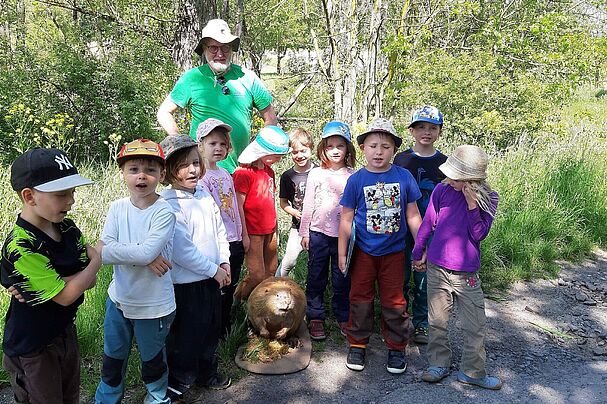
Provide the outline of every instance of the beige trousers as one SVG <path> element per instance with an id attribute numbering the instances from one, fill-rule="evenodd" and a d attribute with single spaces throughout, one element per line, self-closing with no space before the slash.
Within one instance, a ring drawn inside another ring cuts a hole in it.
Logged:
<path id="1" fill-rule="evenodd" d="M 255 287 L 264 280 L 275 275 L 277 264 L 277 241 L 276 232 L 273 233 L 264 235 L 249 235 L 250 241 L 250 246 L 248 251 L 245 256 L 245 261 L 248 272 L 244 279 L 238 285 L 234 294 L 235 299 L 246 300 Z"/>
<path id="2" fill-rule="evenodd" d="M 485 367 L 486 356 L 484 345 L 484 341 L 486 330 L 486 319 L 484 307 L 484 296 L 479 278 L 477 273 L 451 271 L 428 262 L 427 284 L 428 298 L 429 341 L 427 353 L 430 366 L 450 367 L 452 354 L 448 336 L 448 322 L 455 302 L 457 302 L 458 317 L 461 322 L 462 331 L 464 336 L 460 368 L 468 377 L 481 378 L 486 376 Z"/>

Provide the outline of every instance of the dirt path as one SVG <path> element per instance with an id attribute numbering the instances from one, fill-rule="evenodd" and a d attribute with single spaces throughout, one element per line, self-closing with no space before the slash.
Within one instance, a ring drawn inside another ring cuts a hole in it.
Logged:
<path id="1" fill-rule="evenodd" d="M 472 399 L 488 403 L 519 402 L 564 403 L 607 403 L 607 252 L 599 251 L 595 256 L 579 265 L 562 264 L 562 271 L 558 279 L 516 284 L 502 300 L 486 299 L 486 311 L 488 319 L 487 352 L 487 365 L 489 372 L 502 378 L 504 385 L 502 390 L 494 392 L 460 384 L 455 378 L 457 363 L 453 366 L 451 375 L 440 384 L 431 385 L 421 381 L 421 375 L 427 365 L 424 346 L 410 345 L 407 350 L 409 368 L 402 376 L 392 376 L 385 369 L 386 351 L 377 334 L 373 337 L 367 357 L 367 366 L 363 372 L 351 372 L 345 366 L 346 343 L 335 330 L 325 343 L 315 344 L 311 364 L 306 370 L 292 375 L 278 376 L 247 375 L 225 391 L 211 392 L 201 389 L 192 389 L 185 398 L 191 403 L 234 403 L 238 402 L 293 403 L 326 402 L 404 403 L 408 404 L 454 402 Z M 454 331 L 452 338 L 455 358 L 460 357 L 461 335 Z M 0 403 L 11 403 L 10 388 L 0 392 Z"/>
<path id="2" fill-rule="evenodd" d="M 369 349 L 367 366 L 363 372 L 351 372 L 345 366 L 345 342 L 341 336 L 332 337 L 326 343 L 313 347 L 323 352 L 314 352 L 310 365 L 306 370 L 292 375 L 278 376 L 247 375 L 227 390 L 219 392 L 201 390 L 191 391 L 188 395 L 189 402 L 222 403 L 242 402 L 291 403 L 326 402 L 410 403 L 453 402 L 470 399 L 491 403 L 516 402 L 573 403 L 598 403 L 607 401 L 607 252 L 599 251 L 593 258 L 575 266 L 563 263 L 560 279 L 516 284 L 502 302 L 486 299 L 486 311 L 488 319 L 488 333 L 486 342 L 488 371 L 504 379 L 504 388 L 500 391 L 494 392 L 460 384 L 455 378 L 457 363 L 452 367 L 452 375 L 439 384 L 431 385 L 421 381 L 421 374 L 427 365 L 424 346 L 411 345 L 407 351 L 409 364 L 405 375 L 391 376 L 385 369 L 386 351 L 378 337 L 374 336 Z M 460 356 L 461 336 L 456 331 L 452 336 L 455 359 Z"/>

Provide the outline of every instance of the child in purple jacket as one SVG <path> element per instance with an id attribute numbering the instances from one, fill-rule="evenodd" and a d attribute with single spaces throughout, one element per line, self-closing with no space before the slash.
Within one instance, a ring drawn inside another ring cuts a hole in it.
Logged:
<path id="1" fill-rule="evenodd" d="M 437 185 L 432 194 L 429 205 L 418 233 L 412 254 L 414 270 L 425 271 L 427 262 L 429 341 L 427 354 L 430 367 L 422 376 L 423 381 L 437 382 L 448 376 L 451 363 L 451 351 L 448 338 L 448 324 L 454 301 L 457 300 L 464 337 L 460 369 L 456 379 L 463 383 L 495 390 L 502 388 L 501 379 L 486 375 L 485 366 L 486 356 L 484 346 L 486 319 L 484 308 L 484 297 L 478 273 L 480 266 L 480 243 L 489 233 L 498 203 L 498 196 L 486 182 L 487 155 L 477 146 L 464 145 L 456 148 L 453 154 L 439 168 L 447 177 L 443 183 Z"/>

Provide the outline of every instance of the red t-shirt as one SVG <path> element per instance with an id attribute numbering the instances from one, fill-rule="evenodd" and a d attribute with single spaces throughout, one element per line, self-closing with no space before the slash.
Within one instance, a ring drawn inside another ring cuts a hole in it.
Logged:
<path id="1" fill-rule="evenodd" d="M 244 205 L 244 214 L 248 234 L 263 235 L 273 233 L 276 227 L 276 219 L 275 196 L 276 189 L 275 182 L 275 175 L 272 169 L 266 165 L 261 169 L 254 167 L 241 165 L 233 172 L 233 178 L 235 190 L 246 195 Z"/>

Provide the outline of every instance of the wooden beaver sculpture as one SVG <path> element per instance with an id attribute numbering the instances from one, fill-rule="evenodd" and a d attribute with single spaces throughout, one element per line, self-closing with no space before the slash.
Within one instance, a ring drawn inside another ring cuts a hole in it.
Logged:
<path id="1" fill-rule="evenodd" d="M 298 329 L 304 317 L 306 306 L 305 293 L 297 283 L 287 277 L 270 277 L 261 282 L 252 292 L 248 298 L 247 307 L 248 318 L 254 329 L 263 337 L 270 339 L 282 340 L 294 334 Z"/>

